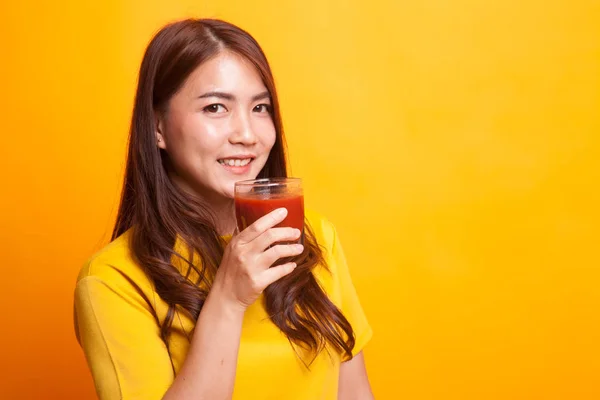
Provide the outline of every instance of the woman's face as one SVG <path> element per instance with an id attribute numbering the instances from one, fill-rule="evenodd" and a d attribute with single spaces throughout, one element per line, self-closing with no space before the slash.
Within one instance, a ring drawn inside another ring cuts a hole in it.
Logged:
<path id="1" fill-rule="evenodd" d="M 167 112 L 158 118 L 158 145 L 167 152 L 173 166 L 172 179 L 178 184 L 202 196 L 209 201 L 225 198 L 233 198 L 235 181 L 256 178 L 265 164 L 276 139 L 276 132 L 270 112 L 271 105 L 268 91 L 254 66 L 237 54 L 225 51 L 199 66 L 188 78 L 180 90 L 170 99 Z"/>

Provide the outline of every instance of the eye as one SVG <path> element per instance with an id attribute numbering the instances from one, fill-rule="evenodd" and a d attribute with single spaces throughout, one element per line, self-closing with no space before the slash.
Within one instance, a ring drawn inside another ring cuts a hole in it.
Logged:
<path id="1" fill-rule="evenodd" d="M 226 111 L 226 109 L 224 105 L 223 104 L 215 103 L 216 104 L 211 104 L 203 108 L 203 111 L 210 113 L 216 114 L 217 113 L 222 113 Z"/>
<path id="2" fill-rule="evenodd" d="M 272 109 L 272 108 L 270 104 L 258 104 L 260 105 L 256 105 L 253 110 L 254 112 L 263 113 L 271 113 Z"/>

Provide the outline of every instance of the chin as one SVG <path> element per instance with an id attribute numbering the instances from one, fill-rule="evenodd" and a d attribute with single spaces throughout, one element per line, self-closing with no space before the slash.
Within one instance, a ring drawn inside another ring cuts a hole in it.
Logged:
<path id="1" fill-rule="evenodd" d="M 247 174 L 241 174 L 237 176 L 232 178 L 231 176 L 225 177 L 221 183 L 218 192 L 225 198 L 229 199 L 233 199 L 235 194 L 235 183 L 239 181 L 252 180 L 256 179 L 261 170 L 255 172 L 250 170 Z"/>
<path id="2" fill-rule="evenodd" d="M 232 182 L 228 182 L 224 187 L 223 186 L 221 192 L 224 198 L 231 199 L 233 199 L 235 194 L 235 181 L 230 181 Z"/>

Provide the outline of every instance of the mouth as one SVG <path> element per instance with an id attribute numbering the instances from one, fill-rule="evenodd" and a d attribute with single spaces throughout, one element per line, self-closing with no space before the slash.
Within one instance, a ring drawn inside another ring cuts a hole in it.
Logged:
<path id="1" fill-rule="evenodd" d="M 225 168 L 229 172 L 240 175 L 245 174 L 250 171 L 251 165 L 255 157 L 249 156 L 243 156 L 241 157 L 225 158 L 217 160 L 219 164 Z"/>
<path id="2" fill-rule="evenodd" d="M 234 167 L 243 167 L 248 165 L 255 158 L 249 157 L 247 158 L 235 158 L 219 159 L 218 161 L 221 165 L 225 166 Z"/>

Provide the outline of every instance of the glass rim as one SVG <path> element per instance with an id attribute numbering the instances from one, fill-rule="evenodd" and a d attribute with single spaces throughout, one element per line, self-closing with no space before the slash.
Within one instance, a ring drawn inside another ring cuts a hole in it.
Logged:
<path id="1" fill-rule="evenodd" d="M 235 182 L 235 187 L 245 187 L 249 186 L 256 187 L 266 187 L 281 186 L 287 183 L 295 184 L 293 183 L 301 183 L 301 178 L 289 177 L 279 177 L 277 178 L 264 178 L 258 179 L 246 180 Z"/>

